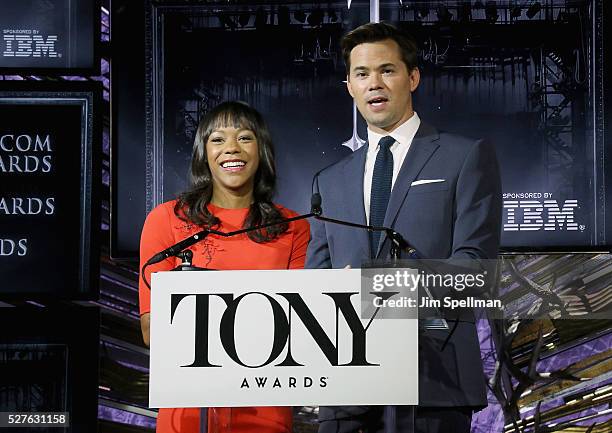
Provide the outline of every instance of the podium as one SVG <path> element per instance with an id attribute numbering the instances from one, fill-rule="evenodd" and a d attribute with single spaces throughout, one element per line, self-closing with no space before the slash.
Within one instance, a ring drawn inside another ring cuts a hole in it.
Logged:
<path id="1" fill-rule="evenodd" d="M 373 286 L 376 270 L 343 269 L 342 270 L 275 270 L 203 272 L 161 272 L 152 275 L 150 363 L 150 407 L 223 407 L 332 405 L 418 405 L 418 322 L 415 308 L 405 317 L 381 313 L 381 301 L 396 298 L 392 305 L 406 304 L 412 295 L 395 289 L 385 292 Z"/>

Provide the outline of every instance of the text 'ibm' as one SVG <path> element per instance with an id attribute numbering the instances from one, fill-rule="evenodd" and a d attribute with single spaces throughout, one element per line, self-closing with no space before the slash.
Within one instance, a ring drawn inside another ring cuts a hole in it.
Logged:
<path id="1" fill-rule="evenodd" d="M 578 225 L 575 221 L 574 216 L 574 212 L 578 205 L 578 200 L 565 200 L 562 206 L 555 200 L 542 200 L 544 201 L 530 200 L 514 201 L 504 201 L 505 218 L 503 231 L 536 231 L 540 230 L 551 231 L 559 230 L 578 231 Z"/>
<path id="2" fill-rule="evenodd" d="M 42 57 L 57 58 L 62 56 L 55 50 L 55 45 L 58 39 L 58 35 L 50 35 L 45 39 L 42 35 L 12 34 L 4 34 L 4 48 L 3 57 L 18 57 L 22 58 L 27 57 Z"/>

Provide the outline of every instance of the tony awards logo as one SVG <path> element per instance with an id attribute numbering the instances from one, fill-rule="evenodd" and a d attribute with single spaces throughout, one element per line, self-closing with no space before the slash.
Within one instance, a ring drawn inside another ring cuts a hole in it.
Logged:
<path id="1" fill-rule="evenodd" d="M 56 45 L 58 42 L 58 35 L 43 35 L 38 30 L 22 29 L 3 29 L 3 50 L 2 57 L 25 58 L 61 58 L 62 54 L 57 52 Z"/>
<path id="2" fill-rule="evenodd" d="M 304 376 L 286 375 L 279 371 L 273 373 L 269 369 L 263 374 L 260 369 L 270 366 L 275 368 L 292 367 L 303 367 L 309 362 L 304 360 L 304 347 L 295 342 L 304 337 L 292 336 L 297 326 L 303 327 L 312 338 L 313 345 L 309 347 L 309 351 L 320 351 L 330 366 L 336 367 L 343 366 L 380 366 L 366 359 L 366 342 L 368 326 L 364 326 L 349 298 L 357 293 L 324 293 L 333 303 L 336 321 L 335 341 L 329 337 L 313 311 L 309 307 L 299 293 L 279 293 L 272 295 L 260 292 L 249 292 L 236 297 L 230 293 L 198 294 L 171 294 L 170 324 L 172 325 L 178 307 L 186 297 L 195 297 L 195 333 L 193 362 L 180 365 L 184 368 L 220 367 L 225 363 L 231 362 L 251 370 L 252 374 L 243 376 L 236 384 L 242 391 L 252 388 L 268 388 L 273 389 L 327 387 L 330 376 Z M 249 315 L 238 315 L 239 304 L 245 302 L 245 298 L 258 298 L 271 307 L 273 330 L 269 337 L 273 345 L 268 349 L 238 347 L 238 341 L 246 341 L 237 323 L 249 319 Z M 211 298 L 219 298 L 224 302 L 225 307 L 218 325 L 216 320 L 210 320 L 210 311 Z M 341 338 L 352 342 L 351 360 L 340 361 L 339 345 Z M 222 352 L 215 351 L 217 357 L 209 355 L 209 347 L 212 338 L 218 338 L 222 348 Z M 250 355 L 265 355 L 258 362 L 247 361 L 239 353 Z M 345 321 L 350 330 L 348 334 L 340 333 L 338 328 L 341 318 Z M 288 311 L 282 307 L 282 303 L 288 303 Z"/>
<path id="3" fill-rule="evenodd" d="M 372 366 L 377 364 L 369 362 L 366 358 L 366 334 L 369 326 L 364 326 L 351 302 L 351 296 L 357 294 L 352 292 L 326 293 L 322 294 L 333 301 L 336 318 L 336 336 L 338 336 L 338 325 L 341 315 L 349 326 L 352 344 L 352 360 L 346 364 L 339 361 L 338 340 L 335 344 L 328 336 L 312 311 L 307 305 L 299 293 L 277 293 L 276 297 L 260 292 L 249 292 L 236 297 L 230 293 L 198 294 L 171 294 L 170 324 L 172 324 L 177 308 L 185 298 L 195 296 L 195 336 L 194 347 L 195 357 L 192 363 L 181 367 L 221 367 L 220 361 L 211 360 L 209 356 L 209 335 L 218 335 L 225 354 L 235 363 L 243 367 L 255 369 L 271 365 L 278 367 L 297 366 L 305 366 L 299 360 L 299 356 L 292 351 L 292 323 L 299 321 L 312 337 L 314 342 L 331 366 Z M 239 304 L 248 297 L 260 297 L 270 304 L 274 324 L 272 336 L 273 343 L 266 361 L 258 364 L 249 364 L 241 358 L 236 343 L 237 329 L 236 325 Z M 212 297 L 221 298 L 225 305 L 218 328 L 210 333 L 209 306 Z M 288 313 L 283 308 L 280 302 L 287 302 L 289 307 Z M 284 349 L 287 348 L 286 354 L 282 360 Z"/>

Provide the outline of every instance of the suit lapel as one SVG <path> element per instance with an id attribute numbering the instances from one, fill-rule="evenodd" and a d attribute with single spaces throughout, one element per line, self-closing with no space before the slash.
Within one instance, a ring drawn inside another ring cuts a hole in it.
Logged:
<path id="1" fill-rule="evenodd" d="M 409 190 L 412 182 L 414 181 L 427 161 L 439 146 L 436 142 L 439 137 L 437 130 L 429 125 L 422 122 L 414 138 L 403 162 L 393 188 L 385 216 L 383 226 L 391 228 L 394 224 L 396 217 Z M 381 236 L 376 257 L 380 252 L 386 237 Z"/>
<path id="2" fill-rule="evenodd" d="M 367 153 L 368 145 L 366 141 L 366 144 L 352 154 L 352 158 L 348 161 L 344 167 L 344 184 L 346 193 L 343 198 L 344 199 L 346 220 L 350 222 L 354 222 L 362 224 L 366 223 L 363 199 L 364 195 L 363 185 L 364 179 L 365 162 Z M 360 249 L 369 257 L 369 242 L 366 230 L 355 230 L 355 240 Z"/>

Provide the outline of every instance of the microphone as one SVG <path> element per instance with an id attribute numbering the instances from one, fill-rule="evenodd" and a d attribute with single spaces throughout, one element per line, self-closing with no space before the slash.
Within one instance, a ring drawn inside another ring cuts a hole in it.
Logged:
<path id="1" fill-rule="evenodd" d="M 209 233 L 221 234 L 223 233 L 212 230 L 205 229 L 196 233 L 189 237 L 173 245 L 158 253 L 153 256 L 146 262 L 145 267 L 162 261 L 168 258 L 168 257 L 175 256 L 180 253 L 187 248 L 199 242 L 205 238 Z"/>
<path id="2" fill-rule="evenodd" d="M 321 206 L 322 202 L 322 198 L 320 194 L 320 193 L 317 192 L 312 194 L 311 199 L 311 213 L 315 215 L 315 217 L 320 216 L 321 216 L 322 212 L 322 208 Z"/>
<path id="3" fill-rule="evenodd" d="M 311 205 L 310 212 L 316 216 L 320 216 L 322 213 L 322 208 L 321 206 L 322 202 L 322 198 L 319 192 L 318 179 L 320 173 L 335 163 L 321 169 L 321 170 L 317 171 L 313 177 L 311 185 Z M 316 193 L 314 189 L 315 181 L 317 186 Z"/>
<path id="4" fill-rule="evenodd" d="M 369 231 L 377 231 L 384 232 L 386 236 L 390 239 L 391 243 L 390 255 L 393 260 L 399 259 L 402 251 L 406 251 L 411 259 L 419 258 L 419 256 L 415 248 L 412 247 L 403 237 L 399 232 L 387 227 L 366 225 L 327 217 L 320 214 L 314 214 L 315 219 L 339 225 L 365 229 Z"/>
<path id="5" fill-rule="evenodd" d="M 218 235 L 224 237 L 228 237 L 261 229 L 277 225 L 314 217 L 315 213 L 309 213 L 289 218 L 285 218 L 269 223 L 245 228 L 229 232 L 223 232 L 211 229 L 204 229 L 186 238 L 158 253 L 151 257 L 141 268 L 141 275 L 146 286 L 150 289 L 150 285 L 145 277 L 145 269 L 151 265 L 160 262 L 169 257 L 178 255 L 186 249 L 195 244 L 205 239 L 207 235 L 212 234 Z M 180 266 L 174 270 L 198 270 L 189 263 L 188 269 L 184 269 Z"/>
<path id="6" fill-rule="evenodd" d="M 312 193 L 311 198 L 311 214 L 315 219 L 335 224 L 365 229 L 369 231 L 379 231 L 384 232 L 391 241 L 391 249 L 390 254 L 393 259 L 399 259 L 402 251 L 407 251 L 410 258 L 417 258 L 418 254 L 403 237 L 400 233 L 390 228 L 359 224 L 337 219 L 330 218 L 323 216 L 322 203 L 322 197 L 319 192 L 318 177 L 322 172 L 336 163 L 334 163 L 320 170 L 313 176 L 311 188 Z M 316 193 L 315 190 L 315 183 L 316 185 Z"/>
<path id="7" fill-rule="evenodd" d="M 390 255 L 394 263 L 398 263 L 402 251 L 407 253 L 409 259 L 415 260 L 421 258 L 417 250 L 408 243 L 400 233 L 390 228 L 365 225 L 326 217 L 322 215 L 322 198 L 318 190 L 318 176 L 320 172 L 318 172 L 313 179 L 313 188 L 317 179 L 317 192 L 312 194 L 311 199 L 311 211 L 315 219 L 335 224 L 352 227 L 365 229 L 369 231 L 382 231 L 390 239 L 391 243 Z M 448 322 L 443 318 L 438 308 L 434 307 L 435 317 L 428 317 L 423 319 L 419 326 L 425 329 L 440 329 L 449 330 Z M 457 326 L 457 321 L 454 327 L 447 337 L 443 345 L 441 350 L 445 347 Z M 425 293 L 430 299 L 434 299 L 429 289 L 425 286 L 423 286 Z"/>
<path id="8" fill-rule="evenodd" d="M 337 161 L 328 165 L 316 172 L 313 176 L 311 184 L 311 207 L 310 212 L 316 217 L 322 215 L 322 208 L 321 206 L 322 202 L 322 198 L 319 192 L 319 186 L 318 179 L 320 174 L 327 169 L 337 164 L 340 161 Z M 316 184 L 316 193 L 315 190 L 315 182 Z"/>
<path id="9" fill-rule="evenodd" d="M 151 265 L 162 261 L 172 256 L 176 256 L 186 249 L 205 238 L 210 233 L 222 234 L 220 232 L 206 229 L 200 231 L 154 255 L 141 267 L 140 271 L 141 277 L 146 286 L 151 290 L 150 284 L 147 280 L 145 272 L 146 268 Z"/>
<path id="10" fill-rule="evenodd" d="M 288 218 L 284 218 L 270 223 L 245 228 L 229 232 L 223 232 L 211 229 L 205 229 L 194 234 L 186 238 L 158 253 L 153 256 L 146 262 L 145 267 L 159 262 L 169 257 L 177 255 L 187 248 L 201 241 L 209 234 L 215 234 L 224 237 L 231 237 L 235 235 L 241 234 L 273 226 L 308 218 L 315 216 L 311 213 Z"/>

